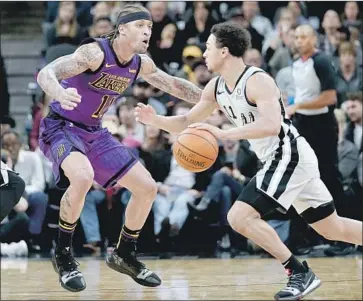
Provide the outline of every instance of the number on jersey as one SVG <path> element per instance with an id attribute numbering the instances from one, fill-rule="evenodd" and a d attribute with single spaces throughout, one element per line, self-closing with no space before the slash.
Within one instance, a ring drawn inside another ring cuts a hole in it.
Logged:
<path id="1" fill-rule="evenodd" d="M 102 98 L 102 99 L 101 103 L 97 109 L 92 115 L 93 118 L 98 118 L 98 119 L 102 118 L 109 108 L 114 102 L 116 98 L 108 95 L 104 95 Z"/>

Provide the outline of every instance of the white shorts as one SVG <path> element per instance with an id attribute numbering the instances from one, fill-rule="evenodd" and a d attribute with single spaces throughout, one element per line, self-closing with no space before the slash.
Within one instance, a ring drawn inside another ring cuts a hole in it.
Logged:
<path id="1" fill-rule="evenodd" d="M 270 204 L 280 211 L 286 213 L 292 205 L 296 210 L 300 214 L 310 208 L 316 208 L 331 204 L 333 199 L 330 193 L 320 178 L 317 158 L 313 150 L 302 136 L 292 140 L 290 144 L 285 144 L 276 151 L 265 163 L 262 169 L 258 171 L 255 177 L 246 187 L 238 199 L 249 204 L 262 214 L 266 214 L 271 208 L 267 208 Z M 258 196 L 258 192 L 264 196 L 264 200 Z"/>

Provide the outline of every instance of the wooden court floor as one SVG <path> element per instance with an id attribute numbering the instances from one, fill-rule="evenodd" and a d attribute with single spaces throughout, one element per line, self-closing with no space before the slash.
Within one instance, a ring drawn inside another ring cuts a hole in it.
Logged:
<path id="1" fill-rule="evenodd" d="M 164 282 L 157 288 L 146 288 L 138 285 L 128 277 L 117 273 L 107 267 L 103 260 L 94 258 L 80 259 L 81 269 L 86 278 L 87 286 L 86 290 L 78 293 L 71 293 L 60 287 L 57 276 L 53 270 L 49 260 L 23 259 L 10 260 L 1 258 L 1 300 L 130 300 L 185 300 L 189 299 L 198 300 L 228 300 L 272 300 L 275 293 L 287 283 L 283 268 L 273 259 L 236 258 L 232 259 L 199 259 L 177 258 L 165 260 L 144 260 L 148 267 L 157 272 Z M 309 264 L 322 281 L 322 286 L 306 298 L 310 300 L 362 300 L 362 257 L 358 255 L 354 257 L 342 258 L 314 258 L 308 259 Z"/>

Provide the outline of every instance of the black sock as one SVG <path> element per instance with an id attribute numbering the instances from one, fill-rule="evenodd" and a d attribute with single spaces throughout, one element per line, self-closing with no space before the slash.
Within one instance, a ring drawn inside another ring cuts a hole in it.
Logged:
<path id="1" fill-rule="evenodd" d="M 305 268 L 300 262 L 293 254 L 288 260 L 281 264 L 284 266 L 284 267 L 286 271 L 289 276 L 293 273 L 293 274 L 305 272 Z"/>
<path id="2" fill-rule="evenodd" d="M 118 243 L 116 248 L 119 256 L 126 256 L 130 254 L 131 252 L 136 250 L 136 246 L 137 240 L 141 231 L 142 230 L 131 230 L 129 229 L 124 225 L 121 231 Z"/>
<path id="3" fill-rule="evenodd" d="M 61 251 L 65 249 L 68 251 L 67 248 L 71 248 L 72 244 L 72 240 L 73 234 L 77 224 L 77 222 L 73 223 L 74 224 L 63 221 L 60 217 L 59 222 L 59 233 L 58 240 L 57 251 Z"/>

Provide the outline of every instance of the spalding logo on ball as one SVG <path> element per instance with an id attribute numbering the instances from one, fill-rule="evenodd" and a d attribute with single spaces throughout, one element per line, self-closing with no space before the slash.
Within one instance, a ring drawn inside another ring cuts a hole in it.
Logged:
<path id="1" fill-rule="evenodd" d="M 208 169 L 213 165 L 216 160 L 218 156 L 219 148 L 218 143 L 216 139 L 210 132 L 193 128 L 188 128 L 181 132 L 178 136 L 176 141 L 173 146 L 173 154 L 178 164 L 187 170 L 195 173 L 204 171 Z"/>

